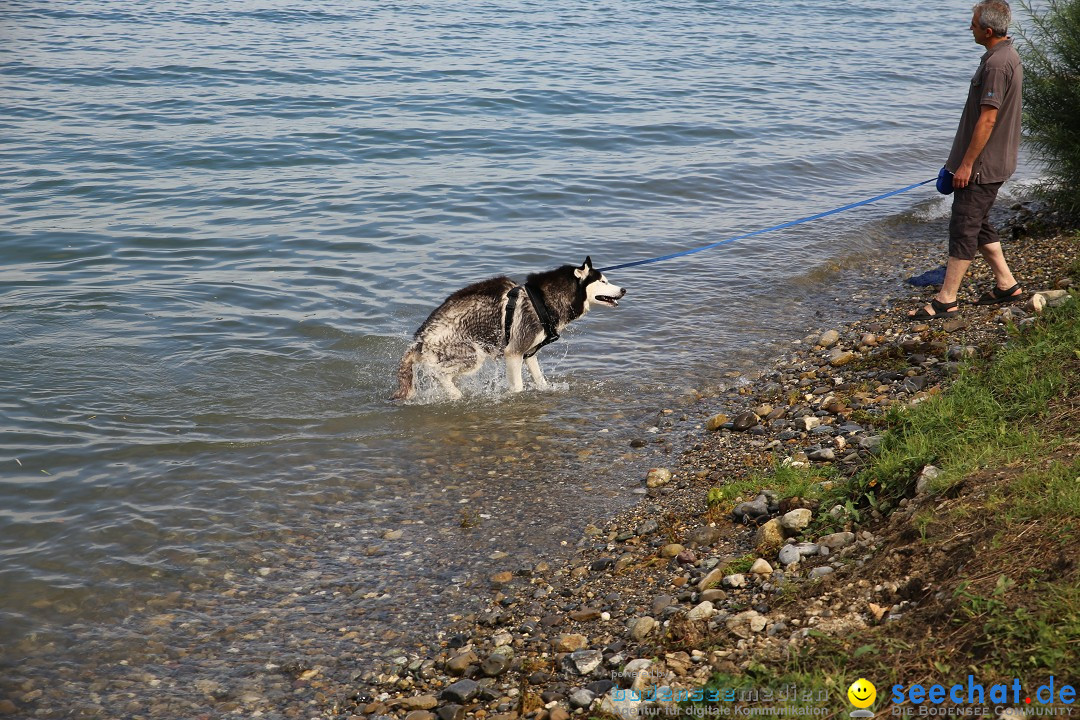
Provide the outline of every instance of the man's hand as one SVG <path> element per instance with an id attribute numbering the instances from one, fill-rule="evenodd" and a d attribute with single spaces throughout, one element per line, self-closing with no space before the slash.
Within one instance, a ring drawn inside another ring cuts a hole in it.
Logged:
<path id="1" fill-rule="evenodd" d="M 954 189 L 961 189 L 970 184 L 973 167 L 971 163 L 962 163 L 953 175 L 952 184 Z"/>

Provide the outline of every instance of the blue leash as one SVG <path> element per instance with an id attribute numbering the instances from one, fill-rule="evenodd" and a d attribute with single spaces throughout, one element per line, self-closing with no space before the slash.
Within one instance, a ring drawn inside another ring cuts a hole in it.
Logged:
<path id="1" fill-rule="evenodd" d="M 936 177 L 870 198 L 820 213 L 766 228 L 757 230 L 707 245 L 688 250 L 652 258 L 601 268 L 600 272 L 605 272 L 644 265 L 672 259 L 693 254 L 728 244 L 757 235 L 790 227 L 842 212 L 912 190 L 917 187 L 937 181 Z"/>

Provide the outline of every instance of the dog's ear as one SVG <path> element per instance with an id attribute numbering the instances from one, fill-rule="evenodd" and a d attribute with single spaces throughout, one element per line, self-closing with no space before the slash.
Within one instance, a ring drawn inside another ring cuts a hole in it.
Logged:
<path id="1" fill-rule="evenodd" d="M 583 265 L 579 268 L 575 269 L 575 276 L 580 280 L 585 280 L 593 268 L 591 256 L 587 256 Z"/>

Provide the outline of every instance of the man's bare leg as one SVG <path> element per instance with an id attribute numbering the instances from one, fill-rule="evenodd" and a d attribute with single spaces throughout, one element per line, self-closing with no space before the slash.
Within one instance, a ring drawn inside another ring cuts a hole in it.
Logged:
<path id="1" fill-rule="evenodd" d="M 980 246 L 979 250 L 982 256 L 990 266 L 995 278 L 997 288 L 1003 291 L 1014 287 L 1017 283 L 1005 259 L 1000 242 Z M 1023 292 L 1018 288 L 1014 295 Z"/>

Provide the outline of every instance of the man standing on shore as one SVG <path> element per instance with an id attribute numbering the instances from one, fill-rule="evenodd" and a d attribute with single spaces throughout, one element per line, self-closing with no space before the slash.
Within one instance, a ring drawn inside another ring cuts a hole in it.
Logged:
<path id="1" fill-rule="evenodd" d="M 954 198 L 949 231 L 949 257 L 944 281 L 936 297 L 925 307 L 907 316 L 918 322 L 957 314 L 957 293 L 977 250 L 990 265 L 997 284 L 977 300 L 976 305 L 991 305 L 1019 299 L 1023 292 L 1006 263 L 997 232 L 989 223 L 988 217 L 1000 187 L 1015 171 L 1020 138 L 1021 102 L 1023 72 L 1019 56 L 1007 32 L 1011 19 L 1011 9 L 1007 0 L 983 0 L 974 6 L 971 27 L 975 42 L 986 48 L 970 86 L 967 100 L 945 168 L 953 173 Z"/>

